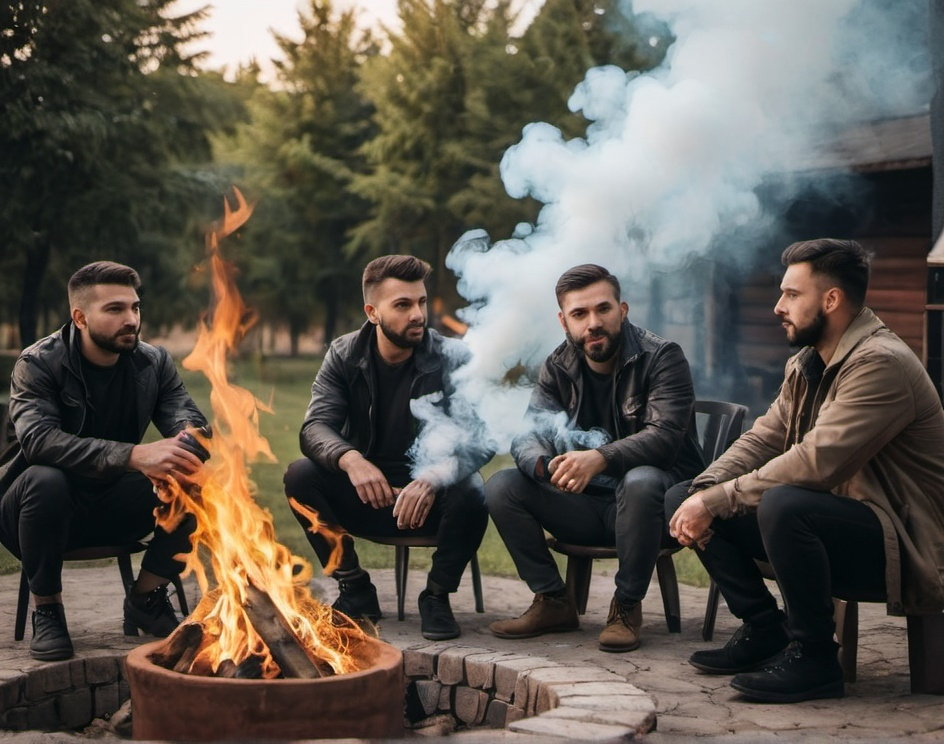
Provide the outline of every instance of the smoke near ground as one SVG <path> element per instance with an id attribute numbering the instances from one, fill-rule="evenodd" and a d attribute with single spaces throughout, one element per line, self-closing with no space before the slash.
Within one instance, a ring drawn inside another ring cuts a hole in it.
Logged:
<path id="1" fill-rule="evenodd" d="M 924 38 L 927 7 L 923 0 L 637 0 L 625 9 L 645 21 L 653 16 L 667 23 L 676 39 L 662 66 L 646 74 L 633 74 L 614 67 L 592 68 L 570 98 L 570 107 L 588 120 L 585 137 L 568 141 L 550 124 L 531 123 L 501 161 L 502 179 L 511 197 L 533 196 L 544 205 L 535 225 L 520 225 L 515 234 L 495 241 L 481 231 L 471 231 L 457 240 L 447 260 L 469 305 L 460 316 L 471 326 L 465 338 L 473 354 L 460 379 L 461 389 L 486 423 L 499 451 L 507 451 L 512 436 L 521 428 L 530 388 L 509 382 L 509 371 L 535 368 L 563 338 L 553 288 L 560 274 L 578 263 L 602 263 L 626 283 L 644 281 L 653 270 L 669 272 L 710 251 L 720 235 L 761 233 L 775 216 L 764 211 L 755 191 L 767 176 L 795 171 L 797 163 L 809 162 L 812 145 L 829 139 L 851 122 L 920 112 L 930 99 L 927 46 Z M 750 254 L 751 244 L 725 248 Z"/>

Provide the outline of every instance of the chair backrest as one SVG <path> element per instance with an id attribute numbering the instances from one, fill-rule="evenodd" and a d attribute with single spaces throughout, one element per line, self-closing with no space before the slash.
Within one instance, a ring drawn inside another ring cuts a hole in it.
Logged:
<path id="1" fill-rule="evenodd" d="M 699 434 L 699 439 L 706 462 L 711 463 L 716 459 L 741 435 L 745 416 L 748 410 L 744 405 L 724 401 L 696 400 L 694 407 Z"/>

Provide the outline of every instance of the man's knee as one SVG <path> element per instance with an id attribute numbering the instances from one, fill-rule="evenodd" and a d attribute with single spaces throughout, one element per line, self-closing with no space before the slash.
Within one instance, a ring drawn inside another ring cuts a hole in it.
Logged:
<path id="1" fill-rule="evenodd" d="M 488 511 L 493 517 L 502 513 L 510 504 L 518 496 L 529 486 L 528 479 L 516 468 L 510 468 L 501 470 L 493 474 L 485 484 L 485 499 Z"/>
<path id="2" fill-rule="evenodd" d="M 67 475 L 63 470 L 47 466 L 35 465 L 27 468 L 17 479 L 11 487 L 19 489 L 20 493 L 21 514 L 24 509 L 41 509 L 44 513 L 70 515 L 72 510 L 72 499 L 71 488 Z"/>
<path id="3" fill-rule="evenodd" d="M 317 486 L 321 480 L 323 469 L 306 457 L 291 462 L 283 477 L 284 491 L 287 496 L 298 498 Z"/>
<path id="4" fill-rule="evenodd" d="M 624 475 L 617 489 L 617 499 L 626 498 L 638 500 L 646 500 L 663 504 L 666 490 L 670 483 L 670 477 L 664 470 L 651 466 L 640 466 L 631 469 Z"/>
<path id="5" fill-rule="evenodd" d="M 787 485 L 779 485 L 765 491 L 757 508 L 757 521 L 762 532 L 770 529 L 774 529 L 794 519 L 808 515 L 816 509 L 816 500 L 808 498 L 811 492 L 807 490 Z"/>
<path id="6" fill-rule="evenodd" d="M 486 507 L 485 484 L 480 474 L 476 472 L 465 479 L 445 489 L 445 495 L 457 507 L 466 513 L 487 515 Z"/>

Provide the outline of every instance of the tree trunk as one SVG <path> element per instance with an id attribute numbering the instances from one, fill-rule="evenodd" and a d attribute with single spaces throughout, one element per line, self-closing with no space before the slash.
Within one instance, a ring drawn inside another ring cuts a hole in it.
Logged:
<path id="1" fill-rule="evenodd" d="M 51 247 L 46 236 L 40 235 L 29 252 L 23 278 L 23 285 L 19 313 L 19 321 L 20 339 L 23 349 L 38 340 L 37 329 L 39 320 L 40 304 L 40 290 L 49 262 Z"/>

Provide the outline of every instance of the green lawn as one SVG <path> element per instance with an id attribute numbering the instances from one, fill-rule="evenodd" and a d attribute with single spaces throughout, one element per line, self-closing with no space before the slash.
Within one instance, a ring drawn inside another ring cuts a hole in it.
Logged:
<path id="1" fill-rule="evenodd" d="M 310 386 L 320 363 L 320 358 L 268 358 L 256 357 L 238 360 L 230 365 L 230 380 L 247 389 L 272 408 L 273 414 L 260 414 L 260 427 L 278 461 L 274 464 L 262 462 L 252 465 L 251 478 L 257 487 L 256 498 L 258 503 L 272 514 L 278 539 L 294 553 L 318 564 L 301 528 L 294 518 L 283 494 L 282 475 L 288 464 L 299 456 L 298 433 L 310 396 Z M 478 554 L 482 572 L 492 575 L 516 576 L 514 565 L 491 522 Z M 356 544 L 364 567 L 393 567 L 394 548 L 361 540 Z M 674 557 L 680 581 L 707 587 L 707 577 L 692 551 L 685 550 Z M 209 385 L 203 374 L 180 370 L 185 383 L 201 409 L 210 416 Z M 431 550 L 415 549 L 411 553 L 411 568 L 422 571 L 428 569 Z M 482 471 L 485 478 L 498 469 L 511 466 L 510 456 L 504 455 L 493 459 Z M 18 569 L 18 562 L 4 550 L 0 558 L 0 571 L 7 572 Z M 563 558 L 557 557 L 563 570 Z"/>

